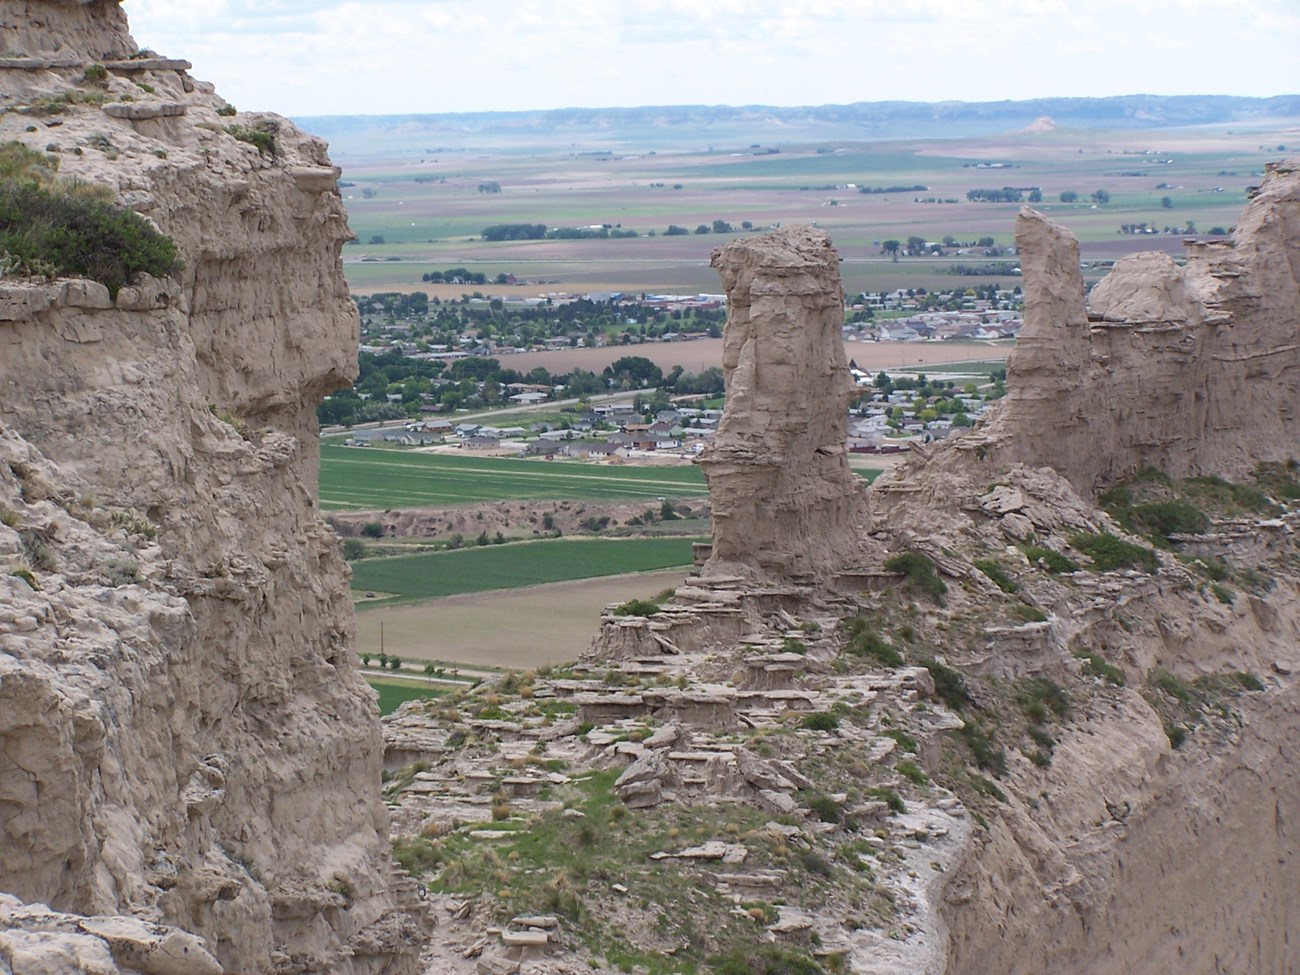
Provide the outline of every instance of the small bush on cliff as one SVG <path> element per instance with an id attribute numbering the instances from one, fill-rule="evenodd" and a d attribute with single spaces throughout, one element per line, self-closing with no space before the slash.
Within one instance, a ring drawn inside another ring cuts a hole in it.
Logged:
<path id="1" fill-rule="evenodd" d="M 649 617 L 660 611 L 660 605 L 652 601 L 633 598 L 616 607 L 614 611 L 616 615 Z"/>
<path id="2" fill-rule="evenodd" d="M 81 276 L 103 283 L 114 297 L 120 288 L 140 272 L 164 278 L 181 267 L 177 246 L 141 216 L 112 202 L 108 188 L 55 177 L 57 162 L 16 142 L 0 146 L 0 256 L 13 271 L 31 276 Z"/>
<path id="3" fill-rule="evenodd" d="M 897 554 L 884 561 L 884 567 L 887 571 L 901 573 L 905 578 L 908 589 L 928 595 L 938 601 L 948 591 L 945 583 L 939 578 L 932 560 L 921 552 L 908 551 Z"/>
<path id="4" fill-rule="evenodd" d="M 258 150 L 259 154 L 274 157 L 277 153 L 277 146 L 274 133 L 270 131 L 249 126 L 228 126 L 225 131 L 237 140 L 254 146 Z"/>
<path id="5" fill-rule="evenodd" d="M 1159 567 L 1158 557 L 1153 550 L 1127 542 L 1112 534 L 1104 533 L 1079 533 L 1069 537 L 1069 544 L 1092 559 L 1094 568 L 1099 571 L 1109 571 L 1124 568 L 1140 568 L 1148 572 L 1155 572 Z"/>

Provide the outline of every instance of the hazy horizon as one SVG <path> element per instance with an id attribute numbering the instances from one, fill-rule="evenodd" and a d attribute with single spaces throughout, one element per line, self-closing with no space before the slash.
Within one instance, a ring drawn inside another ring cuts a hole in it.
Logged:
<path id="1" fill-rule="evenodd" d="M 1119 0 L 1098 0 L 1080 9 L 1054 0 L 648 0 L 634 3 L 573 0 L 562 10 L 540 0 L 372 0 L 283 0 L 270 4 L 223 0 L 180 8 L 163 0 L 132 0 L 127 6 L 133 36 L 141 46 L 194 62 L 194 72 L 241 109 L 272 110 L 289 116 L 447 114 L 601 108 L 763 105 L 782 108 L 885 101 L 968 102 L 1148 94 L 1204 94 L 1204 78 L 1212 76 L 1220 94 L 1263 98 L 1300 92 L 1300 13 L 1289 0 L 1158 0 L 1138 5 Z"/>

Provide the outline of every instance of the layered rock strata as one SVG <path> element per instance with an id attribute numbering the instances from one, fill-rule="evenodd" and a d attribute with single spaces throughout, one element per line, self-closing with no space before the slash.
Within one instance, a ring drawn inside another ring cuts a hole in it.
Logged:
<path id="1" fill-rule="evenodd" d="M 728 403 L 716 438 L 698 461 L 709 484 L 712 507 L 712 554 L 704 568 L 705 575 L 740 573 L 754 577 L 824 577 L 863 559 L 866 549 L 862 530 L 865 508 L 862 484 L 849 468 L 846 455 L 847 408 L 854 389 L 841 339 L 843 300 L 837 257 L 826 234 L 807 227 L 742 238 L 714 252 L 712 259 L 727 292 L 728 320 L 724 335 L 723 364 Z"/>
<path id="2" fill-rule="evenodd" d="M 1296 281 L 1300 242 L 1300 172 L 1292 162 L 1269 165 L 1265 179 L 1242 215 L 1230 241 L 1192 242 L 1185 267 L 1159 252 L 1126 257 L 1093 289 L 1086 306 L 1077 243 L 1069 231 L 1027 207 L 1017 217 L 1016 238 L 1024 275 L 1025 324 L 1008 362 L 1008 396 L 985 430 L 995 464 L 1015 461 L 1054 467 L 1083 492 L 1152 466 L 1174 477 L 1208 475 L 1243 476 L 1259 463 L 1295 457 L 1300 436 L 1300 291 Z"/>
<path id="3" fill-rule="evenodd" d="M 357 323 L 338 260 L 349 231 L 324 144 L 271 115 L 230 115 L 210 86 L 189 77 L 186 63 L 136 55 L 117 2 L 2 3 L 0 15 L 10 59 L 0 59 L 0 141 L 17 141 L 58 158 L 60 175 L 106 185 L 178 243 L 185 268 L 170 280 L 142 279 L 115 294 L 91 281 L 5 281 L 0 289 L 0 803 L 0 889 L 65 915 L 127 916 L 197 935 L 196 947 L 231 972 L 400 972 L 413 964 L 414 923 L 391 893 L 385 812 L 378 796 L 381 753 L 376 712 L 354 656 L 346 566 L 316 509 L 315 403 L 354 376 Z M 38 912 L 7 911 L 0 958 L 13 957 Z M 35 929 L 98 938 L 73 918 Z"/>

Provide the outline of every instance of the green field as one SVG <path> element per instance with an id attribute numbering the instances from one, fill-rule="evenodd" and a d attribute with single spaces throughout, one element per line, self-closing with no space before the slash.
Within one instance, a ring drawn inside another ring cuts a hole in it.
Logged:
<path id="1" fill-rule="evenodd" d="M 663 497 L 699 497 L 707 492 L 703 476 L 697 466 L 610 467 L 584 463 L 422 454 L 378 448 L 361 449 L 327 444 L 321 445 L 320 502 L 325 510 L 363 510 L 414 507 L 505 500 L 544 499 L 655 499 Z"/>
<path id="2" fill-rule="evenodd" d="M 358 561 L 353 564 L 353 590 L 395 593 L 395 597 L 357 605 L 360 610 L 458 594 L 504 589 L 690 565 L 692 538 L 586 539 L 558 539 Z"/>
<path id="3" fill-rule="evenodd" d="M 407 701 L 440 696 L 441 690 L 424 684 L 424 682 L 399 679 L 368 678 L 367 682 L 378 692 L 378 706 L 381 715 L 387 715 Z"/>

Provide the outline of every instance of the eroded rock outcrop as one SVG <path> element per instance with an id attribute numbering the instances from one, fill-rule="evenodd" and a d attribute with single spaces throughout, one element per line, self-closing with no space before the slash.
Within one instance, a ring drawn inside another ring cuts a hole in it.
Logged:
<path id="1" fill-rule="evenodd" d="M 1008 396 L 985 430 L 994 464 L 1016 461 L 1054 467 L 1084 493 L 1151 466 L 1176 477 L 1201 475 L 1242 476 L 1264 461 L 1282 461 L 1294 456 L 1300 443 L 1300 297 L 1296 254 L 1300 252 L 1300 172 L 1291 162 L 1270 165 L 1265 180 L 1243 214 L 1231 240 L 1193 243 L 1184 268 L 1163 254 L 1143 253 L 1122 260 L 1092 291 L 1086 308 L 1076 240 L 1066 229 L 1026 207 L 1017 218 L 1016 235 L 1024 276 L 1025 326 L 1008 361 Z"/>
<path id="2" fill-rule="evenodd" d="M 0 136 L 57 156 L 61 175 L 106 185 L 178 243 L 185 268 L 171 280 L 143 278 L 114 295 L 92 281 L 5 281 L 0 287 L 0 799 L 0 889 L 69 917 L 40 924 L 90 938 L 74 915 L 127 916 L 187 932 L 225 971 L 399 973 L 414 964 L 415 925 L 391 890 L 385 813 L 378 796 L 381 754 L 373 697 L 357 671 L 345 565 L 315 506 L 315 402 L 354 375 L 357 326 L 338 258 L 349 231 L 324 145 L 275 116 L 218 115 L 224 103 L 181 62 L 136 55 L 118 3 L 2 3 L 0 16 L 10 60 L 0 60 Z M 20 941 L 32 912 L 9 911 L 0 956 Z M 100 80 L 86 80 L 92 62 L 107 67 Z"/>
<path id="3" fill-rule="evenodd" d="M 862 484 L 848 467 L 846 452 L 846 411 L 854 390 L 842 344 L 843 300 L 837 257 L 826 234 L 806 227 L 743 238 L 714 252 L 713 259 L 727 293 L 728 315 L 723 354 L 728 404 L 716 438 L 699 460 L 709 485 L 712 508 L 712 554 L 704 569 L 705 576 L 733 573 L 772 577 L 826 576 L 862 560 L 867 549 L 862 530 L 865 507 Z"/>

